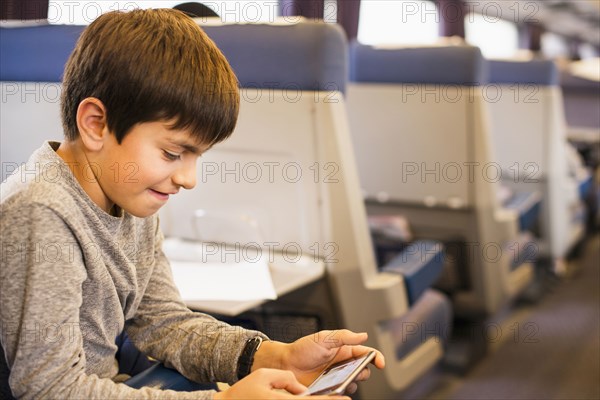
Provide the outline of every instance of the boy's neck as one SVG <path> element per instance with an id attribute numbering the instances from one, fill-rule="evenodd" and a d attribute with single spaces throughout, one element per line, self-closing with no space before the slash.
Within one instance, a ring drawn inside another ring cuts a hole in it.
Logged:
<path id="1" fill-rule="evenodd" d="M 93 202 L 106 212 L 112 215 L 116 215 L 120 214 L 118 207 L 107 197 L 95 176 L 95 169 L 90 164 L 84 149 L 79 139 L 72 141 L 63 141 L 56 151 L 57 155 L 67 164 L 77 181 Z"/>

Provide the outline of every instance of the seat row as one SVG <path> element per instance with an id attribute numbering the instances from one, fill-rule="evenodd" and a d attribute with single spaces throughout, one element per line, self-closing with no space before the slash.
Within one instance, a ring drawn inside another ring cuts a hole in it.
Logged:
<path id="1" fill-rule="evenodd" d="M 203 27 L 229 60 L 241 85 L 241 106 L 238 124 L 231 138 L 206 154 L 198 166 L 198 189 L 174 196 L 161 212 L 161 226 L 166 236 L 197 240 L 197 211 L 255 221 L 260 227 L 260 246 L 278 251 L 291 246 L 326 266 L 324 276 L 315 287 L 298 289 L 308 304 L 330 316 L 327 328 L 343 327 L 369 333 L 369 345 L 383 350 L 388 366 L 359 387 L 363 398 L 395 398 L 444 357 L 454 314 L 479 321 L 491 316 L 525 290 L 535 278 L 535 260 L 541 253 L 560 260 L 582 235 L 582 211 L 577 185 L 588 176 L 572 176 L 565 164 L 565 139 L 559 99 L 552 63 L 486 63 L 478 49 L 468 46 L 395 49 L 383 49 L 348 43 L 337 25 L 314 22 L 286 24 L 228 24 Z M 2 28 L 0 47 L 2 180 L 16 169 L 43 140 L 62 139 L 59 106 L 62 68 L 83 26 L 38 26 L 23 28 Z M 368 221 L 377 217 L 406 218 L 417 241 L 393 237 L 392 256 L 385 260 L 377 258 L 379 241 L 372 239 Z"/>

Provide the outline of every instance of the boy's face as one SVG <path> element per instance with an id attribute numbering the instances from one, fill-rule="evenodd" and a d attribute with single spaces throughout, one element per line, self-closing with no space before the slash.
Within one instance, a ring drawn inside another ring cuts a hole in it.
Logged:
<path id="1" fill-rule="evenodd" d="M 118 145 L 115 136 L 111 134 L 102 150 L 94 162 L 98 164 L 100 173 L 96 173 L 98 181 L 108 204 L 113 203 L 135 216 L 144 217 L 152 215 L 168 201 L 170 195 L 176 194 L 180 188 L 191 189 L 196 185 L 196 163 L 198 158 L 209 146 L 199 145 L 187 131 L 170 130 L 167 123 L 159 121 L 136 124 Z"/>

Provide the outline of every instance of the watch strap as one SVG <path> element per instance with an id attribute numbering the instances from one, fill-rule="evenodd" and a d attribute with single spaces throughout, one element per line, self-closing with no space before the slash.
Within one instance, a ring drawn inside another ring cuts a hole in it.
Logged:
<path id="1" fill-rule="evenodd" d="M 238 381 L 249 375 L 254 361 L 254 357 L 256 352 L 260 347 L 263 341 L 263 337 L 257 336 L 248 340 L 238 360 L 238 366 L 237 373 Z"/>

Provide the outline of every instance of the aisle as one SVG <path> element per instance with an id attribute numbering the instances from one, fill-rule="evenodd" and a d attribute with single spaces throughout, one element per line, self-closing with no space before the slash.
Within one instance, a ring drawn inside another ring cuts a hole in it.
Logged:
<path id="1" fill-rule="evenodd" d="M 503 339 L 493 345 L 491 353 L 467 375 L 463 377 L 438 372 L 429 378 L 429 383 L 436 387 L 433 391 L 422 388 L 413 391 L 407 398 L 474 400 L 492 399 L 497 400 L 519 399 L 524 400 L 557 399 L 564 400 L 600 400 L 600 235 L 596 234 L 586 244 L 583 255 L 578 261 L 580 268 L 577 274 L 567 281 L 560 283 L 535 306 L 523 306 L 513 311 L 509 319 L 502 324 Z"/>

